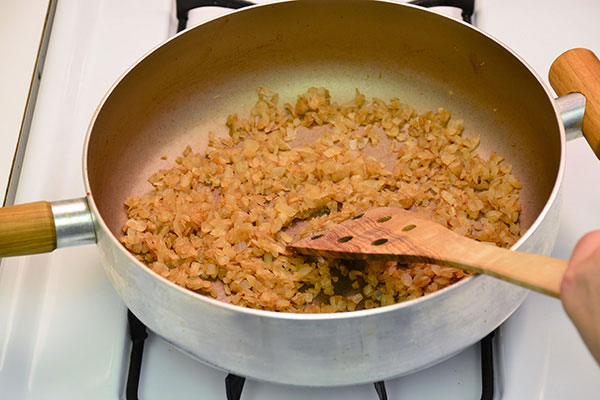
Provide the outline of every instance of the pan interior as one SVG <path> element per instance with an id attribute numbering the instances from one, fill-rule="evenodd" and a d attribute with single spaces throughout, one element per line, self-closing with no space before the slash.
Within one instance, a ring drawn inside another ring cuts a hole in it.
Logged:
<path id="1" fill-rule="evenodd" d="M 188 144 L 197 152 L 205 149 L 209 131 L 226 136 L 225 120 L 229 114 L 250 109 L 256 100 L 256 89 L 262 86 L 280 94 L 281 102 L 294 102 L 296 96 L 312 86 L 325 86 L 336 101 L 350 100 L 357 88 L 369 98 L 378 97 L 386 100 L 395 97 L 423 112 L 443 107 L 465 121 L 465 135 L 481 135 L 480 152 L 485 155 L 495 151 L 507 158 L 523 186 L 521 197 L 523 208 L 521 225 L 527 229 L 542 211 L 556 182 L 561 156 L 560 131 L 551 100 L 537 78 L 511 53 L 493 40 L 465 25 L 419 8 L 391 3 L 347 0 L 342 2 L 285 2 L 246 9 L 199 26 L 167 42 L 139 62 L 113 89 L 98 112 L 90 132 L 86 164 L 90 190 L 102 218 L 115 236 L 119 236 L 126 218 L 123 200 L 127 195 L 143 193 L 151 189 L 147 178 L 158 169 L 170 167 Z"/>

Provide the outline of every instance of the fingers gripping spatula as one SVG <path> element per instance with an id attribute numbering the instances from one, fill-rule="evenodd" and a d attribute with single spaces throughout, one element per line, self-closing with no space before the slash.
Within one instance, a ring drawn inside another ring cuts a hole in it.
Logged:
<path id="1" fill-rule="evenodd" d="M 567 261 L 549 257 L 501 248 L 464 237 L 418 214 L 398 208 L 381 207 L 372 209 L 362 215 L 346 221 L 332 229 L 314 234 L 306 238 L 291 244 L 289 248 L 303 254 L 346 259 L 382 260 L 410 262 L 421 262 L 456 267 L 475 273 L 482 273 L 554 297 L 559 297 L 559 290 L 562 277 L 567 266 Z"/>

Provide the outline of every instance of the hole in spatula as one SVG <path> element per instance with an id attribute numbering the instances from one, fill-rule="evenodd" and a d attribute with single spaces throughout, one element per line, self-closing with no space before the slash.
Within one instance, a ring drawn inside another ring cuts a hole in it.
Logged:
<path id="1" fill-rule="evenodd" d="M 311 240 L 315 240 L 320 238 L 324 236 L 324 234 L 319 234 L 317 235 L 316 235 L 312 237 L 311 236 Z"/>
<path id="2" fill-rule="evenodd" d="M 388 221 L 393 217 L 389 216 L 384 216 L 386 217 L 383 217 L 377 220 L 378 223 L 383 223 Z"/>
<path id="3" fill-rule="evenodd" d="M 364 214 L 365 213 L 360 214 L 352 218 L 352 220 L 356 220 L 361 218 L 365 215 Z"/>
<path id="4" fill-rule="evenodd" d="M 407 232 L 412 230 L 416 228 L 416 225 L 412 224 L 411 224 L 409 225 L 408 225 L 402 228 L 402 231 Z"/>
<path id="5" fill-rule="evenodd" d="M 339 238 L 337 241 L 340 243 L 344 243 L 349 241 L 353 239 L 353 236 L 346 236 Z"/>
<path id="6" fill-rule="evenodd" d="M 382 239 L 378 239 L 372 242 L 371 245 L 375 246 L 379 246 L 384 244 L 388 242 L 388 239 L 384 238 L 380 238 Z"/>

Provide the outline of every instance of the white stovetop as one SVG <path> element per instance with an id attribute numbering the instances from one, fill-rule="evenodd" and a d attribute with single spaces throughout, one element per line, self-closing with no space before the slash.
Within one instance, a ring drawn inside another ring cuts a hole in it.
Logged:
<path id="1" fill-rule="evenodd" d="M 2 260 L 0 268 L 0 398 L 15 399 L 108 399 L 123 396 L 123 369 L 129 358 L 124 307 L 105 276 L 94 245 L 61 250 L 52 254 Z M 18 203 L 42 199 L 56 200 L 82 196 L 81 159 L 84 135 L 93 111 L 108 87 L 133 61 L 174 32 L 170 0 L 147 0 L 142 4 L 132 0 L 107 0 L 100 2 L 61 0 L 58 6 L 44 73 L 42 82 L 17 196 Z M 588 353 L 557 301 L 533 294 L 502 327 L 500 335 L 509 346 L 502 345 L 499 354 L 501 371 L 499 399 L 593 399 L 600 390 L 600 370 Z M 585 46 L 600 54 L 600 26 L 597 22 L 600 4 L 593 0 L 559 1 L 477 0 L 477 25 L 513 48 L 545 78 L 553 58 L 569 47 Z M 189 392 L 202 399 L 224 398 L 223 373 L 192 361 L 151 335 L 144 357 L 140 398 L 189 398 Z M 567 258 L 577 239 L 585 232 L 600 226 L 600 194 L 589 182 L 600 182 L 600 165 L 581 138 L 568 144 L 563 213 L 558 240 L 553 256 Z M 372 385 L 342 388 L 306 389 L 247 382 L 242 399 L 376 398 Z M 403 379 L 387 382 L 389 398 L 411 398 L 410 386 L 423 385 L 426 389 L 420 398 L 440 398 L 426 386 L 468 385 L 479 377 L 460 377 L 456 371 L 440 378 L 428 371 L 413 380 Z M 177 363 L 182 372 L 175 382 L 169 379 L 171 361 Z M 468 357 L 477 349 L 470 348 L 462 357 Z"/>
<path id="2" fill-rule="evenodd" d="M 503 399 L 583 399 L 596 398 L 600 389 L 600 370 L 584 346 L 574 328 L 566 316 L 559 301 L 540 295 L 532 293 L 521 307 L 500 329 L 501 338 L 511 342 L 511 347 L 502 349 L 505 390 Z M 478 26 L 507 44 L 535 69 L 546 82 L 550 65 L 555 58 L 563 52 L 573 47 L 586 47 L 600 55 L 600 27 L 596 18 L 600 12 L 600 3 L 594 0 L 558 1 L 501 1 L 486 0 L 478 2 L 484 9 L 477 21 Z M 600 164 L 583 138 L 567 143 L 567 162 L 563 190 L 563 206 L 558 237 L 552 255 L 556 257 L 567 259 L 580 236 L 591 230 L 600 229 L 600 190 L 589 182 L 600 182 Z"/>
<path id="3" fill-rule="evenodd" d="M 0 206 L 4 201 L 4 197 L 7 189 L 9 174 L 16 148 L 30 88 L 45 20 L 50 0 L 23 0 L 11 2 L 7 1 L 0 3 L 0 92 Z"/>

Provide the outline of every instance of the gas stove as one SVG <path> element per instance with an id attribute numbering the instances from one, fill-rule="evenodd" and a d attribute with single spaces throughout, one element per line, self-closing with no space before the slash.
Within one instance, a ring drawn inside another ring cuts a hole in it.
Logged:
<path id="1" fill-rule="evenodd" d="M 533 399 L 595 398 L 600 387 L 600 371 L 566 316 L 559 301 L 531 293 L 521 307 L 490 336 L 448 360 L 420 372 L 387 381 L 354 386 L 321 388 L 294 387 L 248 380 L 216 370 L 186 356 L 138 323 L 129 313 L 106 278 L 95 246 L 63 249 L 50 254 L 0 260 L 0 398 L 15 399 L 110 399 L 114 398 L 169 399 L 362 399 Z M 127 67 L 169 36 L 229 10 L 212 7 L 195 8 L 186 13 L 176 6 L 192 2 L 112 0 L 88 3 L 71 0 L 57 2 L 37 100 L 33 106 L 29 138 L 25 144 L 20 177 L 12 180 L 16 203 L 80 197 L 84 191 L 80 168 L 85 133 L 90 120 L 104 93 Z M 590 0 L 532 2 L 477 0 L 471 22 L 509 46 L 545 78 L 552 60 L 570 47 L 587 47 L 600 55 L 600 27 L 596 23 L 600 5 Z M 600 181 L 600 165 L 582 138 L 569 143 L 560 231 L 553 256 L 567 259 L 577 239 L 585 232 L 600 227 L 600 192 L 593 192 L 587 182 Z M 458 18 L 466 17 L 461 10 L 445 7 L 437 9 Z M 246 1 L 228 0 L 229 6 L 240 8 Z"/>

